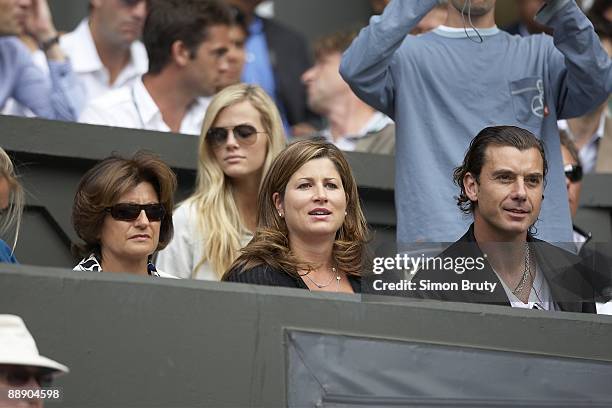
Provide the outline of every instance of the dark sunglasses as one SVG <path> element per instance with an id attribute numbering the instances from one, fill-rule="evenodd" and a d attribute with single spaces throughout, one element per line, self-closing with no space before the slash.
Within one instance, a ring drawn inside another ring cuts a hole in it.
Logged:
<path id="1" fill-rule="evenodd" d="M 583 177 L 583 170 L 581 165 L 568 164 L 564 166 L 564 172 L 566 177 L 573 183 L 581 181 Z"/>
<path id="2" fill-rule="evenodd" d="M 35 371 L 29 368 L 18 366 L 0 367 L 0 377 L 5 379 L 9 386 L 14 387 L 22 387 L 28 383 L 33 378 L 40 387 L 46 387 L 50 386 L 53 380 L 53 376 L 51 372 L 47 370 L 37 370 Z"/>
<path id="3" fill-rule="evenodd" d="M 264 132 L 258 132 L 256 128 L 251 125 L 245 124 L 241 124 L 232 128 L 218 127 L 213 127 L 208 130 L 206 134 L 206 141 L 214 148 L 219 147 L 226 143 L 230 130 L 233 131 L 234 136 L 238 143 L 242 145 L 252 145 L 256 140 L 256 135 L 259 133 L 266 133 Z"/>
<path id="4" fill-rule="evenodd" d="M 144 205 L 128 203 L 119 203 L 105 209 L 105 211 L 110 213 L 115 220 L 124 221 L 133 221 L 138 218 L 143 210 L 144 210 L 149 221 L 161 221 L 165 215 L 165 210 L 162 204 L 158 203 L 152 204 L 144 204 Z"/>

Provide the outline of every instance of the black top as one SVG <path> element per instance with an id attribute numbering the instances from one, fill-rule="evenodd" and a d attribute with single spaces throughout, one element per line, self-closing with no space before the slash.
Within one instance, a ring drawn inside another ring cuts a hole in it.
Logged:
<path id="1" fill-rule="evenodd" d="M 230 271 L 224 279 L 225 281 L 270 286 L 274 286 L 305 289 L 309 289 L 302 279 L 289 274 L 281 270 L 275 269 L 268 265 L 261 265 L 248 270 L 239 270 L 235 269 Z M 352 288 L 355 293 L 361 293 L 361 278 L 351 275 L 347 275 Z"/>
<path id="2" fill-rule="evenodd" d="M 563 311 L 590 313 L 596 313 L 593 289 L 589 282 L 587 269 L 578 256 L 528 235 L 527 241 L 550 288 L 553 300 Z M 411 292 L 415 297 L 460 302 L 494 304 L 510 306 L 510 303 L 500 281 L 489 263 L 485 258 L 484 269 L 468 269 L 461 275 L 450 269 L 438 269 L 422 270 L 417 273 L 412 280 L 417 288 L 421 288 L 421 282 L 428 282 L 454 284 L 461 288 L 463 279 L 472 282 L 493 282 L 497 284 L 493 293 L 476 287 L 465 290 L 426 290 L 418 289 Z M 444 259 L 470 258 L 474 259 L 484 257 L 475 238 L 473 223 L 466 234 L 437 257 Z"/>
<path id="3" fill-rule="evenodd" d="M 295 30 L 275 20 L 263 18 L 263 28 L 268 46 L 270 61 L 274 72 L 277 98 L 281 103 L 290 126 L 306 121 L 316 126 L 321 121 L 320 117 L 310 110 L 307 105 L 307 98 L 305 85 L 301 80 L 302 74 L 312 66 L 308 44 L 305 38 Z"/>

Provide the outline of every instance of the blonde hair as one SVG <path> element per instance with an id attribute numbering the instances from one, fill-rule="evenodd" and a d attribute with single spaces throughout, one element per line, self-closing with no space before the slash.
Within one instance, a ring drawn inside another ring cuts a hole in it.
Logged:
<path id="1" fill-rule="evenodd" d="M 0 218 L 0 236 L 4 236 L 12 227 L 15 227 L 15 233 L 12 246 L 12 252 L 15 249 L 19 234 L 25 200 L 24 190 L 19 182 L 15 173 L 13 164 L 6 152 L 0 146 L 0 178 L 5 178 L 8 184 L 10 190 L 9 197 L 9 205 L 6 211 Z"/>
<path id="2" fill-rule="evenodd" d="M 215 96 L 207 109 L 200 138 L 198 154 L 198 169 L 195 193 L 185 201 L 195 206 L 198 217 L 198 229 L 204 240 L 203 257 L 190 273 L 193 279 L 197 270 L 203 263 L 208 262 L 219 279 L 237 256 L 242 246 L 241 238 L 247 231 L 242 223 L 234 198 L 231 180 L 223 172 L 206 140 L 206 135 L 223 109 L 247 100 L 258 112 L 267 138 L 267 151 L 262 170 L 262 180 L 266 174 L 273 160 L 285 146 L 285 138 L 280 115 L 273 101 L 260 87 L 246 84 L 237 84 L 224 89 Z"/>

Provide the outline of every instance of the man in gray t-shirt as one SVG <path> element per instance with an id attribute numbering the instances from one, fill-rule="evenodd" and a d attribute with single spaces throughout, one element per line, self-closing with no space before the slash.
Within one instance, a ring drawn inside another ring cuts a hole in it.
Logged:
<path id="1" fill-rule="evenodd" d="M 392 0 L 381 16 L 374 16 L 344 55 L 340 70 L 342 75 L 360 98 L 396 121 L 396 208 L 398 215 L 398 244 L 400 251 L 412 242 L 453 242 L 462 235 L 471 220 L 457 212 L 453 204 L 456 193 L 451 182 L 452 170 L 460 163 L 473 135 L 488 125 L 515 125 L 529 130 L 544 142 L 550 166 L 550 174 L 540 219 L 536 226 L 540 238 L 550 242 L 571 242 L 572 232 L 563 173 L 556 119 L 580 115 L 604 101 L 612 89 L 612 63 L 602 47 L 590 23 L 573 0 L 552 0 L 538 13 L 537 21 L 554 28 L 554 37 L 535 35 L 524 38 L 498 30 L 494 21 L 495 0 L 450 0 L 446 24 L 424 35 L 408 36 L 411 29 L 436 5 L 437 0 Z"/>

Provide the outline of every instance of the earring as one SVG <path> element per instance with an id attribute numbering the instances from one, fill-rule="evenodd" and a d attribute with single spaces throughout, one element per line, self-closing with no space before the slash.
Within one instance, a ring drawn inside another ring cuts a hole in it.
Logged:
<path id="1" fill-rule="evenodd" d="M 279 210 L 278 214 L 280 218 L 283 218 L 283 215 Z"/>
<path id="2" fill-rule="evenodd" d="M 545 197 L 543 193 L 542 195 L 542 199 L 546 198 Z"/>
<path id="3" fill-rule="evenodd" d="M 345 210 L 345 216 L 349 215 L 348 214 L 347 210 L 346 212 Z"/>

